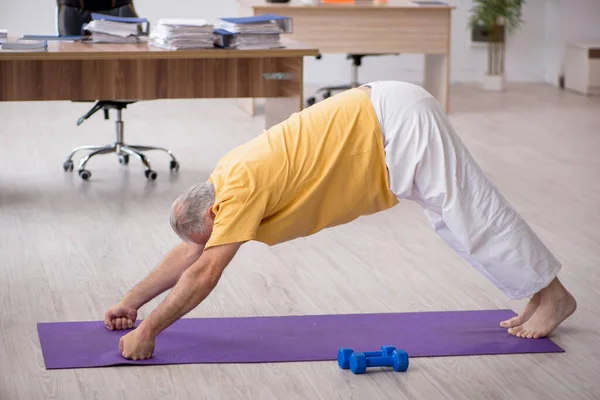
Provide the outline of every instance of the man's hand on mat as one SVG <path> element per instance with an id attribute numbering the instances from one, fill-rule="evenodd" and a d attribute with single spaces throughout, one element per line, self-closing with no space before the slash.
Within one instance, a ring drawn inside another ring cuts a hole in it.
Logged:
<path id="1" fill-rule="evenodd" d="M 137 316 L 137 310 L 133 308 L 125 306 L 119 303 L 108 310 L 105 314 L 105 325 L 109 330 L 113 330 L 130 329 L 134 327 Z"/>
<path id="2" fill-rule="evenodd" d="M 120 340 L 119 345 L 119 349 L 121 352 L 123 357 L 132 360 L 143 360 L 151 358 L 154 350 L 155 344 L 154 338 L 145 337 L 140 329 L 136 329 L 123 336 Z"/>

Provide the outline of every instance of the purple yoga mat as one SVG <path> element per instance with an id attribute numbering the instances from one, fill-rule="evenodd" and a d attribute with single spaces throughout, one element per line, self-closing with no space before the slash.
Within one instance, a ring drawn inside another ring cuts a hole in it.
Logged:
<path id="1" fill-rule="evenodd" d="M 335 360 L 339 347 L 348 347 L 358 351 L 377 351 L 381 345 L 391 345 L 408 352 L 410 357 L 478 355 L 563 352 L 564 350 L 548 339 L 525 339 L 512 337 L 498 323 L 517 314 L 509 310 L 476 311 L 324 315 L 267 317 L 181 319 L 157 336 L 153 358 L 142 361 L 131 361 L 123 358 L 118 349 L 119 338 L 130 331 L 108 331 L 102 322 L 82 322 L 38 323 L 38 330 L 45 363 L 47 369 L 77 368 L 122 365 L 154 365 L 204 363 L 249 363 Z"/>

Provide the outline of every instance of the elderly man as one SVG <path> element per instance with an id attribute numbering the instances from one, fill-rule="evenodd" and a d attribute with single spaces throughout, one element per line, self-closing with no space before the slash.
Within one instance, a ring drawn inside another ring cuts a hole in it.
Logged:
<path id="1" fill-rule="evenodd" d="M 435 232 L 461 256 L 511 299 L 532 298 L 521 314 L 500 324 L 511 334 L 525 338 L 539 338 L 547 335 L 576 310 L 576 301 L 556 277 L 562 266 L 488 179 L 456 135 L 446 115 L 433 97 L 419 86 L 398 82 L 376 82 L 339 94 L 295 114 L 222 158 L 207 182 L 194 185 L 176 199 L 171 210 L 171 226 L 184 241 L 169 253 L 159 266 L 104 315 L 108 329 L 125 329 L 133 327 L 140 307 L 167 289 L 173 288 L 164 301 L 134 330 L 121 338 L 120 347 L 123 357 L 131 359 L 146 359 L 152 356 L 156 335 L 204 301 L 217 284 L 224 270 L 243 243 L 253 240 L 272 245 L 313 234 L 323 229 L 352 221 L 359 217 L 391 208 L 402 199 L 413 200 L 422 206 Z"/>

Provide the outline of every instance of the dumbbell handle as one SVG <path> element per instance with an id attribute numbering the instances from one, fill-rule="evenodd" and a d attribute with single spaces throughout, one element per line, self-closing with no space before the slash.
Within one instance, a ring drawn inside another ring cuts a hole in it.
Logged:
<path id="1" fill-rule="evenodd" d="M 366 357 L 367 355 L 366 362 L 367 367 L 376 367 L 393 366 L 394 364 L 393 357 L 391 356 L 378 356 L 372 357 L 374 356 L 368 357 L 367 353 L 364 353 Z"/>
<path id="2" fill-rule="evenodd" d="M 383 352 L 381 351 L 378 351 L 374 352 L 363 352 L 363 354 L 367 357 L 380 357 L 384 356 Z"/>

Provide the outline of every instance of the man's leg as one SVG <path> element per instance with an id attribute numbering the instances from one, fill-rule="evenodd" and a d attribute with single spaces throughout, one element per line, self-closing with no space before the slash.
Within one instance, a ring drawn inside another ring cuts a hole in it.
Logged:
<path id="1" fill-rule="evenodd" d="M 437 102 L 432 98 L 418 101 L 404 116 L 409 123 L 405 123 L 397 144 L 390 143 L 386 150 L 398 151 L 397 160 L 404 156 L 411 161 L 398 161 L 402 170 L 397 174 L 390 170 L 394 193 L 399 197 L 413 200 L 422 205 L 435 230 L 443 240 L 508 296 L 514 300 L 533 296 L 530 303 L 518 317 L 502 323 L 513 334 L 524 337 L 539 337 L 547 335 L 576 309 L 575 300 L 555 277 L 562 266 L 526 223 L 501 195 L 497 189 L 487 178 L 455 133 L 445 114 Z M 412 177 L 405 186 L 401 184 L 403 177 Z M 400 178 L 394 181 L 394 174 Z"/>
<path id="2" fill-rule="evenodd" d="M 77 8 L 63 5 L 58 5 L 58 32 L 60 36 L 77 36 L 81 35 L 82 31 L 82 25 L 86 22 L 82 18 L 82 10 Z"/>
<path id="3" fill-rule="evenodd" d="M 546 336 L 565 319 L 575 311 L 576 303 L 573 297 L 564 287 L 558 278 L 554 278 L 549 285 L 534 294 L 528 303 L 519 315 L 500 323 L 502 327 L 509 329 L 509 333 L 519 337 L 530 338 L 537 338 Z M 484 267 L 480 264 L 478 260 L 463 250 L 461 244 L 439 215 L 425 208 L 425 213 L 430 221 L 434 230 L 442 240 L 454 249 L 456 253 L 480 271 L 485 271 Z M 492 282 L 494 278 L 483 272 Z M 540 304 L 544 304 L 544 308 L 538 311 Z"/>
<path id="4" fill-rule="evenodd" d="M 474 258 L 466 252 L 456 238 L 442 219 L 441 215 L 431 211 L 424 204 L 425 213 L 437 235 L 450 246 L 460 256 L 471 265 L 475 266 L 480 271 L 486 271 L 476 258 Z M 501 326 L 507 328 L 512 328 L 509 333 L 516 335 L 530 338 L 534 336 L 534 331 L 532 328 L 530 337 L 529 332 L 521 326 L 530 319 L 540 304 L 540 293 L 538 292 L 531 297 L 527 305 L 519 315 L 508 320 L 501 322 Z M 560 283 L 556 277 L 550 285 L 557 285 Z M 490 280 L 494 279 L 484 272 L 483 274 Z M 528 334 L 524 335 L 526 331 Z"/>

